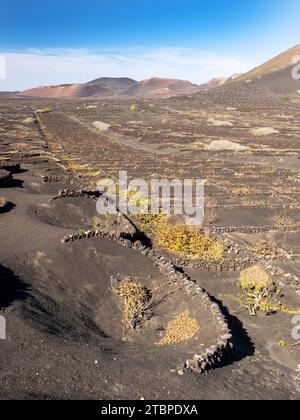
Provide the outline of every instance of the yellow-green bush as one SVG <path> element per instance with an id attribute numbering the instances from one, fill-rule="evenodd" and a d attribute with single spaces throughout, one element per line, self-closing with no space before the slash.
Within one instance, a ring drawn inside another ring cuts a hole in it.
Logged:
<path id="1" fill-rule="evenodd" d="M 259 311 L 269 314 L 272 312 L 276 312 L 284 309 L 286 305 L 285 305 L 280 302 L 281 292 L 277 287 L 270 276 L 259 266 L 254 266 L 243 271 L 240 277 L 239 284 L 244 294 L 235 297 L 236 300 L 243 306 L 247 308 L 252 316 L 256 316 Z"/>
<path id="2" fill-rule="evenodd" d="M 157 231 L 158 244 L 163 247 L 172 252 L 175 252 L 184 256 L 189 256 L 193 258 L 198 258 L 210 260 L 217 260 L 223 258 L 224 246 L 214 238 L 208 236 L 202 233 L 199 227 L 191 226 L 184 224 L 167 224 Z"/>
<path id="3" fill-rule="evenodd" d="M 53 110 L 49 107 L 44 108 L 41 112 L 44 113 L 51 113 L 52 111 Z"/>
<path id="4" fill-rule="evenodd" d="M 152 236 L 154 235 L 161 229 L 165 226 L 168 220 L 169 216 L 168 214 L 162 212 L 156 215 L 146 214 L 139 214 L 134 216 L 135 220 L 135 222 L 140 231 L 146 234 L 147 235 Z"/>
<path id="5" fill-rule="evenodd" d="M 233 189 L 233 194 L 240 196 L 251 195 L 255 194 L 255 190 L 253 188 L 249 187 L 238 187 Z"/>
<path id="6" fill-rule="evenodd" d="M 273 285 L 273 281 L 271 277 L 264 271 L 262 267 L 258 266 L 254 266 L 250 268 L 243 271 L 240 276 L 240 286 L 244 289 L 254 289 L 259 291 L 266 287 Z"/>
<path id="7" fill-rule="evenodd" d="M 243 307 L 247 308 L 251 316 L 256 316 L 259 311 L 267 315 L 278 312 L 283 312 L 291 314 L 300 314 L 300 308 L 291 307 L 282 301 L 283 296 L 281 290 L 276 285 L 272 278 L 266 273 L 262 267 L 258 266 L 254 266 L 245 270 L 241 273 L 238 285 L 242 291 L 242 292 L 236 295 L 220 295 L 219 298 L 230 297 L 236 301 Z"/>

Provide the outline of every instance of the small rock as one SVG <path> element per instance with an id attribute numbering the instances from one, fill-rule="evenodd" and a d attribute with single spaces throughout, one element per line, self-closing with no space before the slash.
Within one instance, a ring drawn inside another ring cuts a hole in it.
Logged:
<path id="1" fill-rule="evenodd" d="M 36 122 L 34 121 L 36 120 L 32 117 L 29 117 L 27 118 L 22 121 L 24 124 L 28 124 Z"/>
<path id="2" fill-rule="evenodd" d="M 100 131 L 107 131 L 109 130 L 111 126 L 110 125 L 100 121 L 95 121 L 94 123 L 93 121 L 93 125 L 98 131 L 102 132 Z"/>

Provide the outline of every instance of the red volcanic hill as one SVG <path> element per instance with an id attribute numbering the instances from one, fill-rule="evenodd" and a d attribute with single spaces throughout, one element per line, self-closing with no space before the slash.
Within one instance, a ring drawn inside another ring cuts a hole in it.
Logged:
<path id="1" fill-rule="evenodd" d="M 132 86 L 137 83 L 137 81 L 130 78 L 119 78 L 103 77 L 91 81 L 86 84 L 86 85 L 101 86 L 114 92 L 116 95 L 121 93 L 126 89 Z"/>
<path id="2" fill-rule="evenodd" d="M 89 82 L 85 84 L 67 84 L 51 86 L 44 86 L 23 91 L 18 95 L 21 96 L 55 98 L 92 98 L 124 96 L 161 97 L 187 95 L 195 93 L 199 91 L 198 87 L 190 82 L 176 79 L 154 78 L 139 82 L 129 78 L 112 78 L 104 77 Z"/>
<path id="3" fill-rule="evenodd" d="M 73 98 L 108 97 L 117 96 L 123 92 L 123 91 L 137 82 L 135 80 L 127 78 L 100 78 L 84 84 L 66 84 L 50 86 L 43 86 L 23 91 L 18 95 L 21 96 L 39 97 L 52 98 Z"/>
<path id="4" fill-rule="evenodd" d="M 110 96 L 110 91 L 104 87 L 100 86 L 88 86 L 84 84 L 65 84 L 63 85 L 47 86 L 43 86 L 23 91 L 24 92 L 19 93 L 19 96 L 39 97 L 52 98 L 64 98 L 66 97 L 73 98 L 87 97 L 99 95 L 107 96 L 106 95 Z"/>
<path id="5" fill-rule="evenodd" d="M 125 90 L 122 94 L 129 96 L 156 97 L 179 96 L 192 94 L 198 92 L 199 90 L 198 86 L 193 84 L 190 82 L 176 79 L 158 78 L 151 78 L 146 80 L 139 82 Z"/>

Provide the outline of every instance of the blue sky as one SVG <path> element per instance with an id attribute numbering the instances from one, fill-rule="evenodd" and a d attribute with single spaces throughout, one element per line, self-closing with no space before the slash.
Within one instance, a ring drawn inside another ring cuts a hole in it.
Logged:
<path id="1" fill-rule="evenodd" d="M 185 78 L 199 83 L 209 78 L 247 70 L 288 48 L 300 42 L 300 5 L 298 0 L 242 0 L 109 0 L 52 0 L 47 2 L 34 0 L 1 0 L 0 53 L 6 62 L 6 80 L 0 80 L 0 90 L 13 89 L 22 89 L 36 85 L 66 82 L 83 82 L 95 77 L 106 76 L 129 76 L 138 79 L 154 76 Z"/>

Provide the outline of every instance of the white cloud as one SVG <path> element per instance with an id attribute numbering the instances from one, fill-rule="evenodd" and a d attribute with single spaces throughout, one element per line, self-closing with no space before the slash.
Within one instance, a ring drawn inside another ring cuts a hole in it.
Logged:
<path id="1" fill-rule="evenodd" d="M 246 58 L 240 57 L 228 56 L 212 52 L 194 49 L 178 48 L 167 48 L 135 47 L 137 48 L 92 50 L 84 49 L 46 49 L 42 50 L 30 49 L 19 52 L 9 52 L 4 54 L 6 61 L 6 80 L 0 80 L 0 90 L 21 90 L 35 86 L 77 82 L 86 82 L 92 79 L 104 76 L 119 77 L 129 77 L 140 80 L 155 76 L 177 78 L 189 80 L 195 83 L 202 83 L 213 77 L 228 76 L 249 70 L 257 64 Z"/>
<path id="2" fill-rule="evenodd" d="M 2 55 L 0 55 L 0 80 L 5 80 L 6 78 L 6 60 L 4 56 Z"/>

